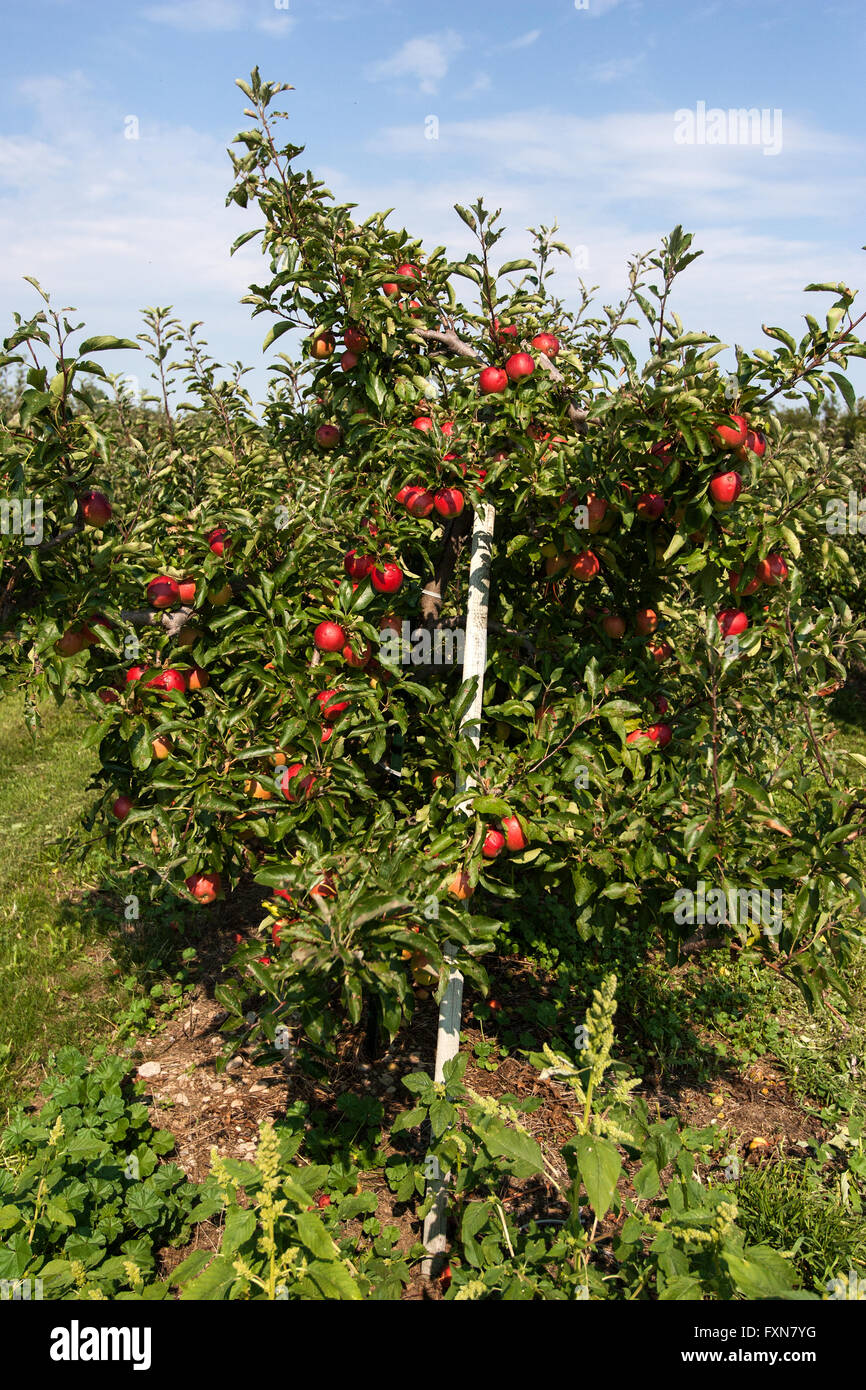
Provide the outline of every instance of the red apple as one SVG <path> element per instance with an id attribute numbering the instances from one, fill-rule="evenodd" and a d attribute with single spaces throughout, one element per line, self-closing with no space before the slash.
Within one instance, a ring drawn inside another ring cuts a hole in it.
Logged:
<path id="1" fill-rule="evenodd" d="M 434 508 L 434 494 L 426 488 L 411 488 L 405 500 L 406 510 L 415 518 L 426 518 L 431 514 Z"/>
<path id="2" fill-rule="evenodd" d="M 770 554 L 758 567 L 758 573 L 765 584 L 775 587 L 787 580 L 789 572 L 787 564 L 780 554 Z"/>
<path id="3" fill-rule="evenodd" d="M 715 433 L 719 448 L 724 451 L 731 451 L 746 443 L 748 431 L 748 422 L 744 416 L 732 414 L 716 426 Z"/>
<path id="4" fill-rule="evenodd" d="M 597 534 L 603 527 L 608 511 L 608 500 L 591 493 L 587 495 L 586 503 L 588 518 L 588 530 L 590 534 Z"/>
<path id="5" fill-rule="evenodd" d="M 356 581 L 360 581 L 368 575 L 374 563 L 373 557 L 368 555 L 358 555 L 357 551 L 353 549 L 344 556 L 344 570 L 349 578 Z"/>
<path id="6" fill-rule="evenodd" d="M 185 884 L 190 893 L 200 902 L 204 904 L 212 904 L 221 893 L 221 878 L 218 872 L 212 873 L 196 873 L 185 879 Z"/>
<path id="7" fill-rule="evenodd" d="M 330 722 L 334 721 L 349 708 L 350 702 L 346 700 L 334 700 L 333 697 L 338 696 L 340 692 L 332 689 L 317 694 L 315 698 L 321 707 L 321 714 L 324 719 Z"/>
<path id="8" fill-rule="evenodd" d="M 512 852 L 517 852 L 526 848 L 528 842 L 517 817 L 504 817 L 501 822 L 507 848 Z"/>
<path id="9" fill-rule="evenodd" d="M 558 354 L 560 350 L 560 344 L 558 338 L 553 334 L 542 332 L 532 339 L 532 346 L 539 352 L 543 354 L 550 359 L 555 358 Z"/>
<path id="10" fill-rule="evenodd" d="M 750 453 L 754 454 L 758 458 L 763 458 L 767 449 L 767 437 L 762 431 L 748 428 L 745 443 L 739 446 L 736 451 L 737 458 L 744 462 L 748 462 Z"/>
<path id="11" fill-rule="evenodd" d="M 196 590 L 196 582 L 192 579 L 188 578 L 178 582 L 178 586 L 179 596 L 182 604 L 186 606 L 191 605 L 194 601 Z"/>
<path id="12" fill-rule="evenodd" d="M 297 779 L 304 768 L 303 763 L 296 763 L 286 768 L 279 779 L 278 785 L 286 800 L 294 803 L 298 797 L 305 798 L 315 784 L 315 779 L 312 775 L 308 775 L 297 781 L 295 786 L 291 788 L 290 784 Z"/>
<path id="13" fill-rule="evenodd" d="M 498 394 L 504 392 L 508 385 L 508 377 L 505 371 L 496 367 L 487 367 L 480 372 L 479 385 L 482 394 Z"/>
<path id="14" fill-rule="evenodd" d="M 763 581 L 760 575 L 760 565 L 755 577 L 747 583 L 741 589 L 740 586 L 742 582 L 742 572 L 733 570 L 728 572 L 728 583 L 732 594 L 739 594 L 742 596 L 750 596 L 755 593 Z"/>
<path id="15" fill-rule="evenodd" d="M 121 795 L 114 802 L 111 809 L 114 816 L 121 822 L 126 819 L 134 805 L 133 801 L 130 797 Z"/>
<path id="16" fill-rule="evenodd" d="M 339 445 L 341 438 L 341 432 L 338 426 L 330 424 L 323 424 L 316 429 L 315 438 L 320 447 L 327 449 L 331 449 L 335 448 Z"/>
<path id="17" fill-rule="evenodd" d="M 434 497 L 434 505 L 438 514 L 444 518 L 452 518 L 460 515 L 464 509 L 464 498 L 462 492 L 456 488 L 446 487 L 438 490 Z"/>
<path id="18" fill-rule="evenodd" d="M 322 621 L 316 628 L 314 634 L 314 643 L 320 651 L 330 653 L 340 651 L 346 642 L 346 635 L 342 627 L 331 621 Z"/>
<path id="19" fill-rule="evenodd" d="M 658 468 L 663 468 L 669 463 L 672 457 L 674 449 L 674 444 L 670 441 L 659 441 L 652 445 L 650 452 L 651 456 L 658 461 L 655 465 Z"/>
<path id="20" fill-rule="evenodd" d="M 531 356 L 526 353 L 517 353 L 508 358 L 505 365 L 505 371 L 509 379 L 513 382 L 518 382 L 533 375 L 535 365 Z"/>
<path id="21" fill-rule="evenodd" d="M 663 641 L 650 645 L 648 649 L 650 654 L 657 664 L 661 664 L 671 656 L 674 651 L 668 642 L 663 640 Z"/>
<path id="22" fill-rule="evenodd" d="M 710 481 L 709 491 L 715 506 L 720 510 L 726 510 L 738 499 L 742 490 L 742 479 L 740 474 L 734 470 L 714 476 Z"/>
<path id="23" fill-rule="evenodd" d="M 625 621 L 621 616 L 613 615 L 608 615 L 603 620 L 603 627 L 605 632 L 610 639 L 619 640 L 624 636 L 626 629 L 626 625 Z"/>
<path id="24" fill-rule="evenodd" d="M 126 677 L 126 683 L 129 684 L 136 682 L 144 675 L 148 668 L 140 665 L 134 665 L 127 670 Z"/>
<path id="25" fill-rule="evenodd" d="M 100 491 L 90 490 L 81 495 L 79 502 L 80 512 L 85 524 L 100 529 L 111 519 L 112 511 L 108 498 Z"/>
<path id="26" fill-rule="evenodd" d="M 413 428 L 421 432 L 428 433 L 434 429 L 434 422 L 432 418 L 425 416 L 419 416 L 413 422 Z"/>
<path id="27" fill-rule="evenodd" d="M 342 655 L 347 664 L 354 669 L 365 669 L 369 664 L 372 658 L 372 647 L 367 643 L 360 653 L 356 653 L 349 642 L 342 649 Z"/>
<path id="28" fill-rule="evenodd" d="M 145 683 L 146 687 L 155 689 L 159 693 L 167 694 L 173 692 L 186 693 L 186 682 L 182 673 L 174 668 L 167 668 Z"/>
<path id="29" fill-rule="evenodd" d="M 222 557 L 229 547 L 228 532 L 224 527 L 216 527 L 207 534 L 206 539 L 211 551 L 218 556 Z"/>
<path id="30" fill-rule="evenodd" d="M 638 610 L 635 615 L 635 630 L 637 635 L 641 637 L 649 636 L 656 630 L 658 623 L 658 616 L 656 612 L 650 608 L 643 608 Z"/>
<path id="31" fill-rule="evenodd" d="M 717 619 L 723 637 L 736 636 L 745 631 L 749 626 L 748 616 L 741 610 L 727 609 L 719 612 Z"/>
<path id="32" fill-rule="evenodd" d="M 482 851 L 483 857 L 487 859 L 495 859 L 506 845 L 505 836 L 494 828 L 489 828 L 483 842 Z"/>
<path id="33" fill-rule="evenodd" d="M 347 327 L 343 336 L 346 349 L 357 355 L 362 354 L 369 346 L 369 341 L 366 334 L 360 329 L 356 327 Z"/>
<path id="34" fill-rule="evenodd" d="M 571 571 L 580 581 L 589 581 L 599 573 L 600 565 L 598 558 L 591 550 L 584 550 L 577 555 L 571 564 Z"/>
<path id="35" fill-rule="evenodd" d="M 147 587 L 147 599 L 150 606 L 157 609 L 166 609 L 180 602 L 179 584 L 169 576 L 161 575 L 151 581 Z"/>
<path id="36" fill-rule="evenodd" d="M 637 514 L 646 520 L 655 521 L 663 515 L 667 505 L 667 500 L 657 493 L 645 492 L 638 499 L 636 506 Z"/>
<path id="37" fill-rule="evenodd" d="M 491 336 L 496 343 L 501 344 L 509 338 L 518 336 L 519 332 L 518 326 L 513 324 L 502 324 L 498 318 L 494 318 L 494 324 L 491 332 Z"/>
<path id="38" fill-rule="evenodd" d="M 663 695 L 658 695 L 654 697 L 653 704 L 658 713 L 663 715 L 667 713 L 670 707 L 669 702 Z"/>
<path id="39" fill-rule="evenodd" d="M 414 263 L 403 263 L 396 268 L 396 275 L 414 280 L 418 280 L 422 277 L 419 268 Z"/>
<path id="40" fill-rule="evenodd" d="M 672 736 L 672 730 L 670 726 L 663 723 L 650 725 L 646 731 L 646 735 L 652 742 L 657 743 L 660 748 L 665 748 L 671 742 Z"/>
<path id="41" fill-rule="evenodd" d="M 370 572 L 370 578 L 372 586 L 377 592 L 385 594 L 393 594 L 399 590 L 403 581 L 403 572 L 397 563 L 389 562 L 380 568 L 374 567 Z"/>
<path id="42" fill-rule="evenodd" d="M 358 355 L 350 351 L 346 351 L 341 355 L 340 362 L 341 368 L 344 372 L 348 372 L 354 369 L 357 365 L 359 360 Z"/>

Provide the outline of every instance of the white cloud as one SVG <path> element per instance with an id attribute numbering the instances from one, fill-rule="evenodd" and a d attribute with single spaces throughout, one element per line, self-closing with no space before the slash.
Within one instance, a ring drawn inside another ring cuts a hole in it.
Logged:
<path id="1" fill-rule="evenodd" d="M 251 5 L 243 0 L 174 0 L 170 3 L 146 6 L 142 12 L 143 18 L 154 23 L 163 24 L 178 30 L 190 32 L 230 32 L 245 28 L 252 28 L 276 37 L 286 36 L 293 28 L 296 22 L 294 18 L 275 6 L 273 15 L 261 14 L 262 5 L 258 4 Z"/>
<path id="2" fill-rule="evenodd" d="M 576 4 L 575 9 L 579 8 L 583 12 L 594 18 L 598 18 L 603 16 L 618 6 L 623 0 L 588 0 L 586 6 Z"/>
<path id="3" fill-rule="evenodd" d="M 503 50 L 519 50 L 530 46 L 536 42 L 540 36 L 542 31 L 539 29 L 535 29 L 502 45 Z"/>
<path id="4" fill-rule="evenodd" d="M 391 78 L 411 77 L 417 80 L 422 92 L 432 94 L 447 74 L 451 60 L 465 47 L 462 38 L 452 29 L 439 34 L 420 36 L 409 40 L 392 56 L 368 67 L 366 76 L 372 81 L 379 81 Z"/>
<path id="5" fill-rule="evenodd" d="M 645 55 L 641 54 L 630 57 L 615 58 L 595 65 L 587 71 L 588 80 L 603 84 L 621 81 L 632 74 L 644 61 Z"/>

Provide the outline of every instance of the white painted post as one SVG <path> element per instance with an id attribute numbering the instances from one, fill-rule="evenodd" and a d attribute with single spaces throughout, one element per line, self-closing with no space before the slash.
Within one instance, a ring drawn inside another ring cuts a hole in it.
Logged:
<path id="1" fill-rule="evenodd" d="M 463 682 L 478 676 L 476 694 L 461 723 L 461 732 L 466 733 L 477 748 L 480 743 L 481 717 L 487 654 L 487 633 L 490 581 L 490 564 L 496 508 L 487 503 L 476 509 L 472 534 L 463 672 Z M 446 943 L 444 949 L 449 978 L 439 1012 L 434 1081 L 442 1082 L 445 1064 L 458 1054 L 462 1003 L 463 977 L 455 963 L 457 951 L 455 943 Z M 427 1253 L 422 1268 L 423 1275 L 430 1277 L 435 1258 L 446 1250 L 447 1190 L 442 1173 L 428 1178 L 427 1193 L 434 1198 L 424 1224 L 424 1243 Z M 472 782 L 470 778 L 464 786 L 457 785 L 457 792 L 470 789 Z"/>

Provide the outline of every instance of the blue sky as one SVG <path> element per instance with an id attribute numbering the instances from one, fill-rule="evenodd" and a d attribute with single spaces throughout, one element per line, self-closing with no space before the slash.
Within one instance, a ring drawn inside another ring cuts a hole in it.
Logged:
<path id="1" fill-rule="evenodd" d="M 502 258 L 523 252 L 525 227 L 559 220 L 563 241 L 581 249 L 582 268 L 566 262 L 559 293 L 571 301 L 581 277 L 611 303 L 625 284 L 627 261 L 681 221 L 706 253 L 685 275 L 674 306 L 689 328 L 713 331 L 727 342 L 760 347 L 762 321 L 800 331 L 804 311 L 819 315 L 826 301 L 801 292 L 809 281 L 842 280 L 855 287 L 866 284 L 866 167 L 862 126 L 863 0 L 818 5 L 798 0 L 591 0 L 582 9 L 571 0 L 414 3 L 403 0 L 186 0 L 121 5 L 107 0 L 43 0 L 4 6 L 0 93 L 0 316 L 5 336 L 14 309 L 30 313 L 39 301 L 21 276 L 35 275 L 59 305 L 75 305 L 90 332 L 135 336 L 141 305 L 170 303 L 182 321 L 201 319 L 214 356 L 254 365 L 253 391 L 264 390 L 264 316 L 253 321 L 239 300 L 262 269 L 255 242 L 230 260 L 227 248 L 256 215 L 224 207 L 232 176 L 225 147 L 248 122 L 235 81 L 258 63 L 264 77 L 295 84 L 285 99 L 291 139 L 306 146 L 304 159 L 342 200 L 356 200 L 364 214 L 394 205 L 392 222 L 458 253 L 467 249 L 468 232 L 451 209 L 482 194 L 510 226 Z M 764 143 L 676 143 L 675 113 L 701 104 L 710 109 L 756 108 L 768 113 Z M 109 365 L 145 375 L 145 361 L 125 353 Z M 138 140 L 124 138 L 129 116 L 138 121 Z M 866 391 L 866 372 L 857 363 L 851 377 Z M 438 120 L 438 139 L 429 139 L 430 116 Z"/>

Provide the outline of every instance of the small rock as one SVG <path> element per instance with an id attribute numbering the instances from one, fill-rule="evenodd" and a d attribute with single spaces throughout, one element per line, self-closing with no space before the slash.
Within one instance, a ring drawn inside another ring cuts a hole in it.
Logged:
<path id="1" fill-rule="evenodd" d="M 136 1073 L 143 1078 L 149 1078 L 159 1075 L 161 1071 L 161 1067 L 159 1063 L 155 1062 L 146 1062 L 139 1066 Z"/>
<path id="2" fill-rule="evenodd" d="M 176 1104 L 184 1106 L 189 1105 L 189 1100 L 187 1095 L 181 1092 L 176 1094 L 173 1098 Z"/>
<path id="3" fill-rule="evenodd" d="M 226 1070 L 227 1072 L 236 1074 L 243 1069 L 243 1060 L 239 1057 L 234 1057 L 227 1063 Z"/>
<path id="4" fill-rule="evenodd" d="M 267 1086 L 260 1084 L 254 1084 L 249 1089 L 249 1094 L 263 1094 L 267 1092 L 269 1088 Z"/>

